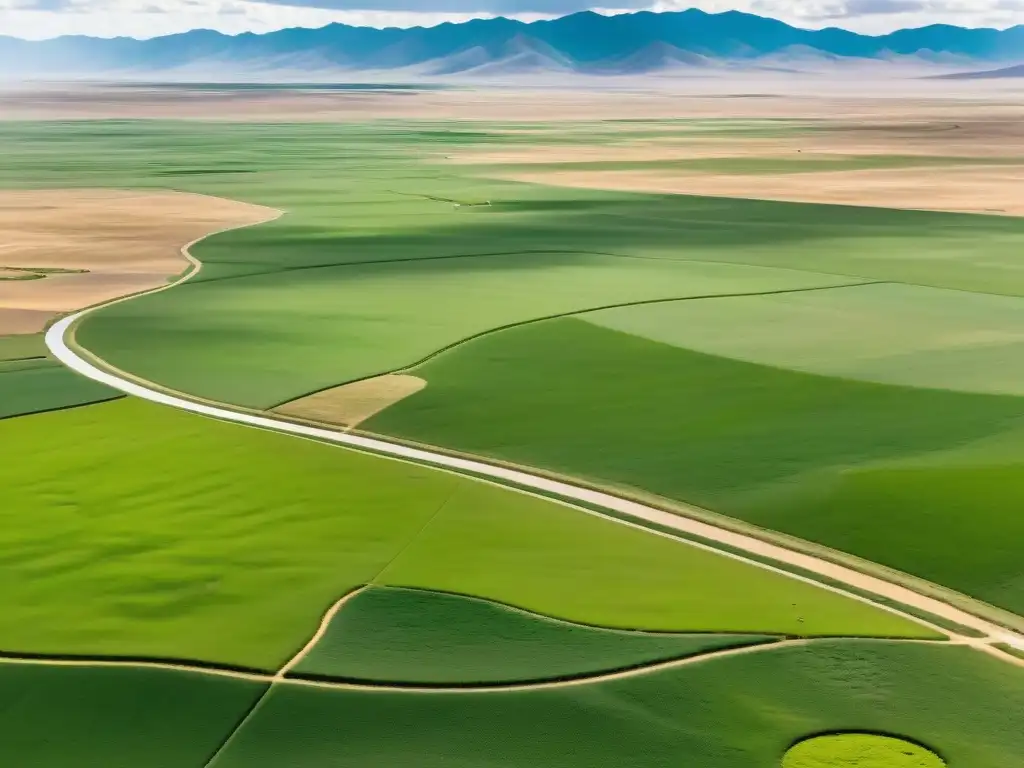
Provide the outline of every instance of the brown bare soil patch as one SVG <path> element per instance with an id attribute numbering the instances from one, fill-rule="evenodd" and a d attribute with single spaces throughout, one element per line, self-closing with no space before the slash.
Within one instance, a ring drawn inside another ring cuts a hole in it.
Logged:
<path id="1" fill-rule="evenodd" d="M 428 382 L 415 376 L 400 374 L 387 374 L 333 388 L 301 398 L 273 409 L 281 414 L 314 421 L 353 427 L 395 403 L 422 390 Z"/>
<path id="2" fill-rule="evenodd" d="M 279 213 L 269 208 L 200 195 L 166 191 L 136 192 L 113 190 L 0 191 L 0 268 L 15 267 L 20 271 L 6 271 L 6 276 L 25 276 L 33 267 L 45 272 L 41 280 L 0 280 L 0 335 L 38 332 L 56 315 L 165 284 L 189 265 L 180 249 L 189 242 L 222 229 L 267 221 Z M 70 270 L 63 273 L 45 270 Z"/>
<path id="3" fill-rule="evenodd" d="M 1024 190 L 1020 181 L 1024 176 L 1024 167 L 1001 166 L 989 167 L 912 168 L 772 175 L 724 175 L 653 172 L 562 171 L 547 173 L 518 173 L 507 177 L 524 181 L 562 186 L 661 193 L 743 198 L 925 210 L 932 210 L 1024 216 Z"/>

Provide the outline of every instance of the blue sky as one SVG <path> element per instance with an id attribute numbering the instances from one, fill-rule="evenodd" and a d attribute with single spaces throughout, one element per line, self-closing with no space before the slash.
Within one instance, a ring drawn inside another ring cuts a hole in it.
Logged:
<path id="1" fill-rule="evenodd" d="M 805 27 L 840 26 L 866 33 L 883 33 L 897 28 L 935 23 L 1003 27 L 1024 23 L 1024 0 L 603 0 L 607 4 L 595 6 L 586 0 L 0 0 L 0 33 L 29 38 L 42 38 L 65 34 L 148 37 L 196 28 L 214 28 L 225 32 L 264 31 L 291 26 L 320 26 L 335 21 L 373 26 L 415 26 L 501 15 L 530 20 L 590 9 L 609 14 L 643 9 L 671 11 L 695 6 L 709 11 L 740 10 L 773 17 Z"/>

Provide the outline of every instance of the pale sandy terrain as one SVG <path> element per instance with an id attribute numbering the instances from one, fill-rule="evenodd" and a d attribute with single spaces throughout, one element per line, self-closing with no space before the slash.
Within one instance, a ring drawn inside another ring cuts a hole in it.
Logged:
<path id="1" fill-rule="evenodd" d="M 506 178 L 563 186 L 604 189 L 852 205 L 921 210 L 934 210 L 1024 216 L 1024 165 L 1003 167 L 912 168 L 770 175 L 725 175 L 654 172 L 560 171 L 545 173 L 516 173 Z"/>
<path id="2" fill-rule="evenodd" d="M 267 89 L 209 89 L 71 84 L 0 89 L 0 119 L 159 118 L 253 120 L 277 119 L 342 121 L 384 118 L 485 121 L 556 121 L 617 119 L 753 118 L 886 120 L 957 120 L 965 117 L 965 110 L 1006 118 L 1021 115 L 1021 95 L 1010 83 L 986 81 L 938 81 L 865 73 L 861 76 L 811 77 L 724 75 L 705 77 L 646 78 L 545 78 L 544 85 L 507 84 L 476 87 L 468 82 L 453 90 L 402 91 Z"/>
<path id="3" fill-rule="evenodd" d="M 56 315 L 163 284 L 189 266 L 179 248 L 198 237 L 225 228 L 264 221 L 278 214 L 271 209 L 207 196 L 166 191 L 136 192 L 113 190 L 0 191 L 0 267 L 85 270 L 81 273 L 49 274 L 38 280 L 0 280 L 0 335 L 38 332 Z"/>
<path id="4" fill-rule="evenodd" d="M 492 167 L 479 171 L 487 176 L 554 185 L 605 189 L 938 210 L 1024 215 L 1024 119 L 1000 116 L 987 107 L 960 106 L 962 115 L 954 121 L 914 119 L 902 122 L 895 119 L 814 121 L 812 129 L 772 138 L 735 136 L 632 140 L 624 142 L 525 146 L 521 144 L 448 156 L 442 162 L 484 164 Z M 928 165 L 866 170 L 810 170 L 799 173 L 726 173 L 679 168 L 624 169 L 617 170 L 530 168 L 530 164 L 562 164 L 615 161 L 648 163 L 709 158 L 730 158 L 804 161 L 823 160 L 839 161 L 849 157 L 898 156 L 933 159 Z"/>
<path id="5" fill-rule="evenodd" d="M 354 427 L 393 404 L 423 389 L 428 382 L 415 376 L 400 374 L 387 374 L 322 391 L 287 403 L 274 409 L 278 413 L 307 420 L 350 427 Z"/>
<path id="6" fill-rule="evenodd" d="M 688 136 L 656 137 L 611 143 L 544 144 L 544 134 L 538 134 L 538 143 L 527 146 L 521 144 L 479 151 L 465 151 L 444 156 L 445 161 L 457 164 L 509 164 L 673 160 L 732 157 L 781 157 L 803 159 L 818 156 L 854 156 L 891 155 L 960 158 L 1020 158 L 1024 164 L 1024 113 L 1023 109 L 1020 119 L 993 119 L 948 121 L 878 122 L 827 122 L 805 124 L 816 129 L 794 135 L 771 138 L 746 137 L 741 133 L 727 137 Z"/>

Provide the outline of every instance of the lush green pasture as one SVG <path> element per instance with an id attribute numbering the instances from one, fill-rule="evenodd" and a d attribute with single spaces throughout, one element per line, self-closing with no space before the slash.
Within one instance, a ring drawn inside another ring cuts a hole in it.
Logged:
<path id="1" fill-rule="evenodd" d="M 866 605 L 745 564 L 524 495 L 420 467 L 208 419 L 133 400 L 0 421 L 0 480 L 5 502 L 0 508 L 0 594 L 0 649 L 15 652 L 174 657 L 270 669 L 278 667 L 307 641 L 332 603 L 355 586 L 377 580 L 493 597 L 536 611 L 592 623 L 627 626 L 649 615 L 662 627 L 681 631 L 714 629 L 821 634 L 920 635 L 928 631 Z M 650 584 L 652 592 L 639 600 L 626 585 Z M 431 559 L 431 547 L 447 559 Z"/>
<path id="2" fill-rule="evenodd" d="M 836 285 L 844 279 L 789 270 L 567 253 L 527 253 L 354 265 L 272 273 L 229 280 L 201 282 L 112 307 L 84 323 L 76 338 L 87 348 L 100 351 L 113 364 L 170 387 L 223 401 L 264 409 L 329 386 L 402 368 L 460 340 L 502 326 L 603 305 L 698 295 L 715 295 Z"/>
<path id="3" fill-rule="evenodd" d="M 375 580 L 380 584 L 431 589 L 473 595 L 567 620 L 601 626 L 665 631 L 770 632 L 797 635 L 901 635 L 932 636 L 929 631 L 860 602 L 842 599 L 815 586 L 641 530 L 530 497 L 493 494 L 488 486 L 467 486 Z"/>
<path id="4" fill-rule="evenodd" d="M 1 662 L 0 671 L 0 760 L 4 766 L 47 768 L 202 768 L 266 687 L 259 683 L 195 673 L 153 669 L 55 666 Z"/>
<path id="5" fill-rule="evenodd" d="M 121 396 L 119 392 L 80 376 L 65 368 L 54 360 L 43 358 L 0 361 L 0 419 L 116 399 Z M 21 355 L 32 348 L 27 346 L 23 349 L 15 346 L 15 354 Z"/>
<path id="6" fill-rule="evenodd" d="M 23 359 L 44 357 L 48 354 L 42 334 L 24 334 L 20 335 L 0 336 L 0 362 Z"/>
<path id="7" fill-rule="evenodd" d="M 661 295 L 650 285 L 670 274 L 646 265 L 648 259 L 695 262 L 728 262 L 835 274 L 839 279 L 889 280 L 1018 295 L 1024 294 L 1024 222 L 1008 218 L 564 189 L 469 178 L 469 167 L 426 162 L 461 148 L 539 141 L 536 132 L 508 133 L 509 125 L 450 126 L 428 121 L 329 125 L 103 121 L 75 123 L 6 123 L 0 127 L 0 185 L 167 187 L 240 199 L 282 208 L 287 215 L 272 223 L 217 236 L 194 249 L 205 266 L 193 285 L 113 307 L 85 322 L 80 337 L 94 351 L 122 367 L 198 393 L 268 404 L 387 367 L 413 364 L 427 345 L 447 343 L 451 334 L 476 332 L 434 314 L 421 320 L 414 349 L 396 348 L 385 329 L 401 327 L 413 309 L 469 315 L 490 302 L 499 277 L 510 302 L 522 304 L 517 319 L 635 299 L 646 281 L 646 295 Z M 453 259 L 431 269 L 410 269 L 400 289 L 337 267 L 365 262 L 426 259 L 496 253 L 521 254 L 495 260 Z M 572 302 L 551 300 L 596 263 L 594 276 L 604 276 L 600 292 L 584 286 Z M 566 138 L 612 130 L 606 125 L 559 127 Z M 481 325 L 515 321 L 500 302 Z M 437 287 L 439 281 L 462 287 L 457 303 Z M 694 128 L 716 129 L 711 125 L 681 124 L 680 142 Z M 590 254 L 629 256 L 616 266 Z M 492 202 L 491 206 L 455 208 L 454 203 Z M 366 292 L 353 307 L 350 285 Z M 493 264 L 514 262 L 515 269 L 493 270 Z M 690 280 L 688 270 L 665 283 Z M 383 291 L 373 304 L 371 290 Z"/>
<path id="8" fill-rule="evenodd" d="M 730 298 L 711 301 L 685 301 L 591 312 L 580 317 L 588 322 L 684 348 L 784 368 L 866 381 L 973 392 L 1024 395 L 1024 299 L 893 284 L 878 284 L 831 290 Z"/>
<path id="9" fill-rule="evenodd" d="M 458 483 L 453 477 L 300 440 L 196 417 L 134 400 L 0 422 L 0 483 L 5 489 L 0 538 L 0 584 L 5 610 L 0 615 L 0 649 L 15 652 L 98 654 L 188 658 L 276 669 L 310 637 L 327 607 L 348 589 L 372 579 L 453 492 Z"/>
<path id="10" fill-rule="evenodd" d="M 657 493 L 812 540 L 939 582 L 1014 611 L 1024 610 L 1024 589 L 1018 543 L 1024 535 L 1024 416 L 1021 399 L 908 388 L 829 378 L 710 356 L 604 328 L 576 319 L 562 319 L 513 329 L 478 339 L 437 357 L 413 372 L 429 381 L 426 388 L 365 422 L 363 428 Z"/>
<path id="11" fill-rule="evenodd" d="M 292 675 L 401 684 L 448 684 L 461 685 L 548 680 L 585 676 L 771 640 L 766 636 L 653 634 L 611 630 L 555 620 L 480 599 L 430 591 L 371 587 L 352 598 L 333 619 L 326 634 L 294 670 Z"/>
<path id="12" fill-rule="evenodd" d="M 854 768 L 946 768 L 946 762 L 933 751 L 916 743 L 897 737 L 866 733 L 837 733 L 818 736 L 803 741 L 793 746 L 786 754 L 781 768 L 828 768 L 838 765 L 845 765 Z"/>
<path id="13" fill-rule="evenodd" d="M 803 647 L 778 648 L 697 663 L 657 673 L 594 684 L 542 690 L 489 693 L 418 693 L 323 690 L 277 686 L 211 768 L 256 768 L 287 765 L 296 768 L 415 765 L 424 768 L 468 768 L 476 766 L 622 767 L 778 768 L 787 749 L 799 739 L 821 732 L 848 730 L 894 733 L 927 744 L 946 757 L 951 768 L 1005 768 L 1016 765 L 1024 751 L 1020 714 L 1024 709 L 1024 672 L 968 648 L 937 645 L 822 640 Z"/>

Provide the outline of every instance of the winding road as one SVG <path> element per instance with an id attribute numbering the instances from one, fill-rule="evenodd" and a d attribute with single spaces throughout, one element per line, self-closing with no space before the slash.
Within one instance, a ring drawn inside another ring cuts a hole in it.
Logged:
<path id="1" fill-rule="evenodd" d="M 761 539 L 600 491 L 510 468 L 382 440 L 292 422 L 200 401 L 153 387 L 89 360 L 75 349 L 71 340 L 75 324 L 96 307 L 65 317 L 50 327 L 45 335 L 46 346 L 59 361 L 81 375 L 135 397 L 196 414 L 276 432 L 313 439 L 491 480 L 521 492 L 526 489 L 607 510 L 637 521 L 633 523 L 586 508 L 577 507 L 582 513 L 597 515 L 619 523 L 643 528 L 648 523 L 784 564 L 873 595 L 905 605 L 981 633 L 981 639 L 965 638 L 891 606 L 878 607 L 901 615 L 1013 663 L 1024 665 L 1024 660 L 998 649 L 996 643 L 1024 650 L 1024 636 L 946 602 L 828 560 L 791 549 Z M 861 595 L 708 545 L 687 541 L 688 545 L 697 546 L 867 602 Z"/>
<path id="2" fill-rule="evenodd" d="M 199 399 L 165 389 L 113 368 L 92 354 L 78 350 L 73 340 L 75 325 L 88 314 L 106 306 L 175 287 L 196 275 L 203 266 L 189 251 L 197 243 L 216 234 L 240 227 L 236 225 L 212 232 L 183 246 L 180 251 L 192 267 L 178 280 L 143 293 L 126 296 L 67 315 L 48 328 L 44 341 L 55 358 L 81 375 L 132 396 L 199 415 L 294 436 L 322 441 L 489 481 L 522 493 L 535 493 L 585 513 L 671 538 L 862 601 L 929 627 L 957 643 L 971 645 L 1011 663 L 1024 667 L 1024 657 L 1001 651 L 999 644 L 1024 652 L 1024 636 L 945 601 L 844 565 L 742 533 L 605 492 L 529 472 L 374 438 L 302 424 Z M 948 630 L 903 610 L 863 597 L 865 593 L 938 617 L 981 634 L 979 639 Z M 826 583 L 765 563 L 764 558 L 821 577 Z M 672 536 L 646 524 L 702 539 L 707 544 Z M 284 212 L 274 210 L 265 220 L 275 219 Z M 604 515 L 593 507 L 613 513 Z M 850 586 L 849 591 L 833 584 Z"/>

